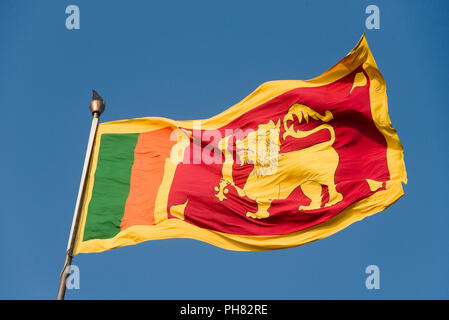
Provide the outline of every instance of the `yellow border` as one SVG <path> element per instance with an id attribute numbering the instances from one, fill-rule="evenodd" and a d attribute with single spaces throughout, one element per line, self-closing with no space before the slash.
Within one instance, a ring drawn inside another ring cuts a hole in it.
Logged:
<path id="1" fill-rule="evenodd" d="M 214 117 L 200 121 L 203 129 L 211 129 L 223 126 L 239 116 L 276 96 L 295 88 L 321 86 L 335 81 L 349 74 L 362 64 L 370 80 L 370 98 L 372 115 L 377 128 L 385 136 L 388 146 L 387 155 L 390 178 L 386 185 L 386 190 L 380 191 L 352 205 L 330 220 L 308 229 L 289 234 L 273 236 L 250 236 L 229 234 L 201 228 L 177 219 L 166 219 L 167 191 L 170 187 L 175 167 L 168 161 L 165 167 L 165 175 L 157 196 L 155 214 L 158 223 L 154 226 L 134 226 L 122 231 L 112 239 L 95 239 L 83 242 L 83 233 L 87 211 L 87 205 L 90 201 L 92 194 L 94 170 L 89 171 L 86 195 L 74 253 L 100 252 L 114 248 L 138 243 L 149 240 L 173 238 L 190 238 L 206 242 L 230 250 L 248 251 L 278 249 L 296 246 L 329 236 L 366 217 L 381 211 L 399 199 L 403 194 L 402 184 L 407 182 L 402 146 L 389 118 L 385 82 L 377 67 L 364 34 L 355 48 L 343 59 L 323 74 L 313 79 L 305 81 L 297 80 L 273 81 L 264 83 L 246 98 L 232 107 Z M 92 159 L 91 168 L 96 168 L 99 148 L 99 137 L 104 133 L 136 133 L 152 131 L 167 126 L 193 128 L 193 121 L 179 121 L 163 118 L 141 118 L 104 123 L 99 126 Z"/>

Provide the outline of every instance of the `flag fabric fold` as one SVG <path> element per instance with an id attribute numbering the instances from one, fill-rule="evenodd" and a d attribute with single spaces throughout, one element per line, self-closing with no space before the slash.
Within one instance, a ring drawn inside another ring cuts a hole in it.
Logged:
<path id="1" fill-rule="evenodd" d="M 404 195 L 402 184 L 407 182 L 402 146 L 389 118 L 385 82 L 369 49 L 366 39 L 363 35 L 356 47 L 343 59 L 322 75 L 307 81 L 291 80 L 265 82 L 242 101 L 220 114 L 209 119 L 193 121 L 179 121 L 163 118 L 143 118 L 103 123 L 99 125 L 90 166 L 74 254 L 102 251 L 155 239 L 188 238 L 199 240 L 230 250 L 266 250 L 292 247 L 329 236 L 355 222 L 385 209 Z"/>

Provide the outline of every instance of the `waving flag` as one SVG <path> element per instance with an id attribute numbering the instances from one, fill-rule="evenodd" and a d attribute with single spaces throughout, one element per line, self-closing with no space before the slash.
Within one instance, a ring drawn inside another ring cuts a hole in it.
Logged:
<path id="1" fill-rule="evenodd" d="M 406 174 L 401 143 L 389 119 L 385 83 L 363 36 L 355 48 L 343 59 L 322 75 L 307 81 L 272 81 L 263 84 L 242 101 L 213 118 L 195 121 L 178 121 L 162 118 L 145 118 L 101 123 L 97 131 L 74 253 L 103 251 L 148 240 L 172 238 L 192 238 L 231 250 L 267 250 L 296 246 L 328 236 L 363 218 L 383 210 L 403 195 L 402 183 L 406 183 Z"/>

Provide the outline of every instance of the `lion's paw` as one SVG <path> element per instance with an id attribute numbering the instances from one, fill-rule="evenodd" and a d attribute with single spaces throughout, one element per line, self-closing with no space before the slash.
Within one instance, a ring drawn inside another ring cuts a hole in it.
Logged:
<path id="1" fill-rule="evenodd" d="M 269 217 L 269 212 L 267 211 L 259 211 L 255 213 L 249 212 L 246 213 L 246 216 L 249 217 L 256 219 L 261 219 Z"/>

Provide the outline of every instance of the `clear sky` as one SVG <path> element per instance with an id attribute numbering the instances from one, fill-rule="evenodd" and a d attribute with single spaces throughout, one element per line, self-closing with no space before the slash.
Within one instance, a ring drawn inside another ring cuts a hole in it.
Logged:
<path id="1" fill-rule="evenodd" d="M 151 116 L 161 116 L 180 120 L 208 118 L 226 109 L 242 99 L 264 81 L 314 78 L 330 67 L 351 51 L 364 31 L 380 70 L 386 79 L 390 117 L 404 146 L 409 183 L 405 188 L 406 195 L 385 211 L 365 219 L 328 238 L 296 248 L 264 252 L 231 252 L 195 240 L 177 239 L 153 241 L 96 254 L 80 254 L 73 261 L 81 270 L 81 289 L 67 291 L 67 299 L 380 299 L 449 298 L 448 131 L 449 1 L 203 1 L 46 1 L 1 0 L 0 5 L 0 105 L 2 117 L 0 236 L 0 299 L 55 299 L 80 178 L 91 120 L 88 107 L 93 87 L 108 101 L 102 121 Z M 367 290 L 365 268 L 372 263 L 380 267 L 380 290 Z M 367 30 L 365 9 L 370 3 L 380 7 L 380 30 Z M 67 30 L 65 8 L 71 4 L 80 6 L 80 30 Z"/>

